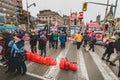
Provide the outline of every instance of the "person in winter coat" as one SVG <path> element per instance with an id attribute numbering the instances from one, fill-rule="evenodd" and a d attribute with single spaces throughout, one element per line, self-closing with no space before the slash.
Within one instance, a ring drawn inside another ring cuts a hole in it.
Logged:
<path id="1" fill-rule="evenodd" d="M 105 52 L 102 56 L 102 60 L 107 60 L 105 61 L 109 62 L 110 57 L 113 52 L 114 54 L 114 40 L 111 39 L 109 43 L 106 45 L 106 49 Z M 104 58 L 107 56 L 107 59 Z"/>
<path id="2" fill-rule="evenodd" d="M 89 40 L 89 36 L 87 32 L 86 32 L 83 37 L 83 41 L 84 41 L 83 47 L 86 47 L 87 43 Z"/>
<path id="3" fill-rule="evenodd" d="M 0 61 L 4 61 L 5 49 L 5 41 L 2 34 L 0 34 L 0 55 L 2 55 L 2 59 Z"/>
<path id="4" fill-rule="evenodd" d="M 53 32 L 53 49 L 55 47 L 57 50 L 58 44 L 58 34 L 56 30 L 54 34 Z"/>
<path id="5" fill-rule="evenodd" d="M 67 35 L 63 32 L 62 32 L 59 37 L 61 45 L 61 48 L 65 48 L 66 36 Z"/>
<path id="6" fill-rule="evenodd" d="M 51 31 L 47 36 L 47 37 L 49 41 L 49 48 L 51 48 L 53 43 L 53 32 Z"/>
<path id="7" fill-rule="evenodd" d="M 37 46 L 37 34 L 36 36 L 35 31 L 31 31 L 30 38 L 30 42 L 31 50 L 33 53 L 37 53 L 36 44 Z"/>
<path id="8" fill-rule="evenodd" d="M 94 46 L 96 42 L 96 37 L 94 35 L 90 37 L 89 44 L 90 48 L 88 49 L 91 50 L 91 48 L 94 53 Z"/>
<path id="9" fill-rule="evenodd" d="M 77 49 L 79 49 L 82 43 L 83 39 L 83 37 L 79 31 L 78 34 L 76 34 L 74 38 L 77 43 Z"/>
<path id="10" fill-rule="evenodd" d="M 9 45 L 10 48 L 11 46 L 11 57 L 13 57 L 14 58 L 13 63 L 14 67 L 14 71 L 16 71 L 16 74 L 21 74 L 19 73 L 25 74 L 27 70 L 25 62 L 25 56 L 22 55 L 25 55 L 24 42 L 23 38 L 22 40 L 23 36 L 19 34 L 17 34 L 14 38 L 14 40 L 10 41 L 8 45 Z M 21 71 L 22 71 L 22 72 L 21 73 Z"/>
<path id="11" fill-rule="evenodd" d="M 43 33 L 40 37 L 39 39 L 38 37 L 38 41 L 39 45 L 38 43 L 38 49 L 41 50 L 41 56 L 43 56 L 43 52 L 44 52 L 44 56 L 46 56 L 46 47 L 47 39 L 45 35 Z"/>

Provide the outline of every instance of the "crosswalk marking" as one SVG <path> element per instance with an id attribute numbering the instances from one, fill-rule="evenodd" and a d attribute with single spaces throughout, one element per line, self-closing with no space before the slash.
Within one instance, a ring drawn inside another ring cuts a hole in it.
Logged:
<path id="1" fill-rule="evenodd" d="M 101 60 L 99 56 L 94 52 L 89 51 L 91 56 L 92 57 L 94 61 L 101 73 L 104 78 L 104 80 L 118 80 L 117 76 L 113 73 L 111 69 L 103 62 Z"/>
<path id="2" fill-rule="evenodd" d="M 80 80 L 80 76 L 82 79 L 83 80 L 89 80 L 89 79 L 86 67 L 84 59 L 83 54 L 81 50 L 79 50 L 77 56 L 78 71 L 77 73 L 78 75 L 78 80 Z"/>
<path id="3" fill-rule="evenodd" d="M 66 48 L 62 51 L 60 53 L 57 57 L 56 59 L 57 63 L 57 65 L 55 66 L 50 67 L 45 73 L 43 76 L 44 77 L 49 78 L 53 80 L 55 80 L 56 79 L 58 74 L 60 70 L 59 66 L 60 60 L 61 58 L 65 58 L 69 49 L 70 45 L 69 43 L 67 47 L 68 48 Z"/>

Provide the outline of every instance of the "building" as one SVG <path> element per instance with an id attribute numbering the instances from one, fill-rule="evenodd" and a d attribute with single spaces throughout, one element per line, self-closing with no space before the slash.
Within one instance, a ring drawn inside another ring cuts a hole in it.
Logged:
<path id="1" fill-rule="evenodd" d="M 96 18 L 96 22 L 100 24 L 101 16 L 102 15 L 98 15 Z"/>
<path id="2" fill-rule="evenodd" d="M 29 13 L 25 10 L 23 10 L 23 7 L 22 0 L 0 0 L 0 23 L 11 24 L 19 25 L 20 24 L 27 24 L 27 18 L 28 18 L 27 14 L 31 14 Z"/>
<path id="3" fill-rule="evenodd" d="M 16 11 L 18 10 L 18 6 L 17 8 L 18 3 L 14 0 L 0 0 L 0 19 L 1 17 L 3 21 L 0 21 L 2 23 L 9 23 L 9 24 L 17 21 L 17 15 Z"/>
<path id="4" fill-rule="evenodd" d="M 70 26 L 70 17 L 66 15 L 63 15 L 64 23 L 64 25 L 68 26 L 69 24 Z"/>
<path id="5" fill-rule="evenodd" d="M 39 11 L 38 15 L 37 13 L 37 18 L 39 22 L 39 23 L 43 24 L 44 23 L 49 24 L 53 24 L 54 20 L 56 20 L 58 24 L 59 25 L 63 25 L 64 24 L 64 20 L 62 16 L 59 16 L 61 15 L 56 12 L 49 10 L 41 10 L 43 11 Z"/>

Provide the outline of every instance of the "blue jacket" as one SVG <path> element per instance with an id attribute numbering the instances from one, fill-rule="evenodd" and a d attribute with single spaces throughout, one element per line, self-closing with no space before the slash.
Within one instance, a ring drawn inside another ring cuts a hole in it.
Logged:
<path id="1" fill-rule="evenodd" d="M 61 43 L 65 43 L 66 41 L 66 35 L 64 34 L 65 35 L 61 34 L 59 37 Z"/>
<path id="2" fill-rule="evenodd" d="M 12 41 L 9 42 L 8 46 L 12 48 L 11 51 L 11 56 L 16 57 L 16 53 L 17 54 L 24 52 L 25 52 L 24 45 L 24 40 L 19 41 L 18 43 L 14 43 L 13 39 Z"/>

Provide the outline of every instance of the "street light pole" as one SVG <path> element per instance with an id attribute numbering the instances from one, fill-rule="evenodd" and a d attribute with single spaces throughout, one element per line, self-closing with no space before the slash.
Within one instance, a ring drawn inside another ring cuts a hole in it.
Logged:
<path id="1" fill-rule="evenodd" d="M 26 0 L 27 12 L 27 19 L 28 17 L 27 22 L 27 33 L 29 30 L 28 31 L 29 24 L 29 17 L 28 6 L 28 1 Z"/>
<path id="2" fill-rule="evenodd" d="M 118 0 L 116 0 L 114 11 L 113 17 L 115 17 L 117 6 Z"/>
<path id="3" fill-rule="evenodd" d="M 30 26 L 30 18 L 29 20 L 30 17 L 28 7 L 29 9 L 32 5 L 37 6 L 35 5 L 37 4 L 33 3 L 28 6 L 28 1 L 26 0 L 27 12 L 27 19 L 28 17 L 27 22 L 27 33 L 29 31 L 28 27 Z"/>

